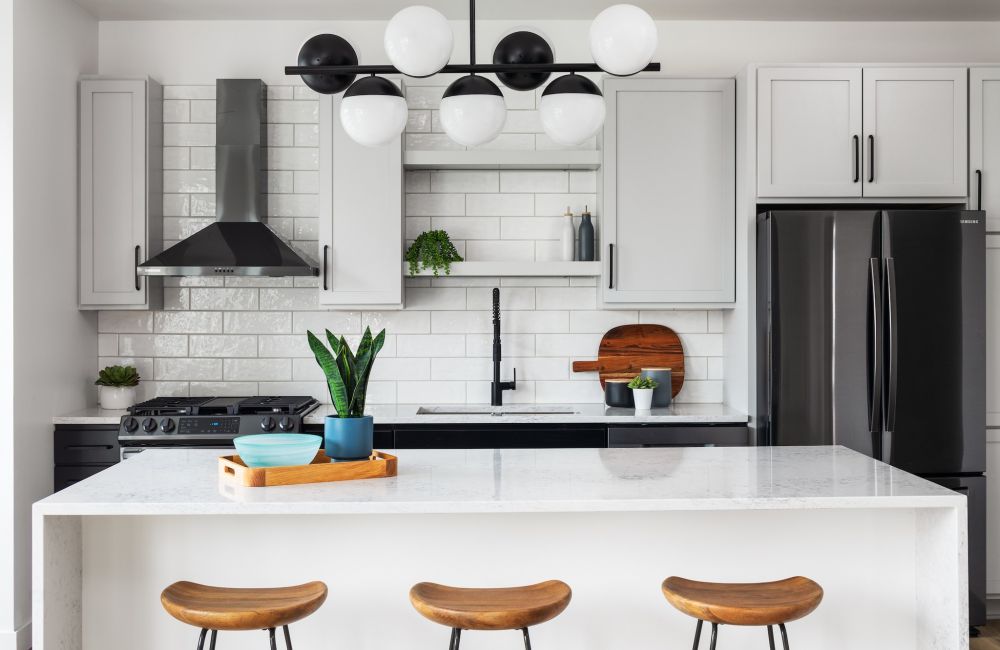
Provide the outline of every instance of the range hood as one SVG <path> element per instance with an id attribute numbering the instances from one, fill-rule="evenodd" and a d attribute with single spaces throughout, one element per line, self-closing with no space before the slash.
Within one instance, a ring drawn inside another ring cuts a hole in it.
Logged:
<path id="1" fill-rule="evenodd" d="M 137 271 L 143 276 L 318 276 L 318 268 L 309 258 L 279 237 L 266 223 L 267 154 L 266 141 L 266 86 L 260 79 L 221 79 L 217 81 L 216 162 L 216 199 L 217 221 L 140 265 Z"/>

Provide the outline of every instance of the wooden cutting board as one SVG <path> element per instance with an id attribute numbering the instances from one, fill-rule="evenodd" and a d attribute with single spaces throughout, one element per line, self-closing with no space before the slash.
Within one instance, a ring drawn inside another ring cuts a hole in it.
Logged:
<path id="1" fill-rule="evenodd" d="M 673 330 L 665 326 L 653 324 L 636 324 L 615 327 L 604 334 L 600 343 L 596 361 L 573 361 L 572 368 L 574 372 L 599 372 L 602 388 L 607 379 L 625 379 L 638 375 L 642 368 L 670 368 L 672 372 L 672 395 L 676 396 L 682 388 L 684 380 L 684 353 L 680 339 Z"/>

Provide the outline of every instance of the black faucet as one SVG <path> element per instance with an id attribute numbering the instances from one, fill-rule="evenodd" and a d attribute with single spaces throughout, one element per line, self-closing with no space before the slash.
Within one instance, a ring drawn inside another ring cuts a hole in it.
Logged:
<path id="1" fill-rule="evenodd" d="M 491 384 L 491 405 L 499 407 L 503 405 L 503 390 L 516 390 L 516 367 L 513 371 L 514 377 L 512 381 L 500 382 L 501 353 L 500 324 L 499 289 L 494 288 L 492 294 L 493 326 L 493 380 Z"/>

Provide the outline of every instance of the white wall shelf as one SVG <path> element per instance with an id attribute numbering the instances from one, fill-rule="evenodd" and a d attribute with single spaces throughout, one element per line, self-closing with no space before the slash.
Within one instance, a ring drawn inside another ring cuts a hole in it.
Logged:
<path id="1" fill-rule="evenodd" d="M 554 261 L 548 262 L 512 261 L 490 262 L 456 262 L 451 264 L 451 272 L 448 277 L 537 277 L 548 276 L 565 277 L 569 276 L 582 277 L 591 277 L 601 275 L 601 262 L 597 261 L 587 262 L 572 262 Z M 416 276 L 433 276 L 433 272 L 429 269 L 420 271 Z M 404 275 L 409 277 L 409 268 L 408 263 L 404 261 L 402 265 Z M 439 274 L 443 277 L 446 275 L 442 269 Z"/>
<path id="2" fill-rule="evenodd" d="M 595 170 L 600 167 L 600 152 L 595 150 L 518 150 L 514 151 L 482 150 L 443 151 L 433 151 L 413 150 L 404 152 L 403 159 L 405 169 L 552 169 Z"/>

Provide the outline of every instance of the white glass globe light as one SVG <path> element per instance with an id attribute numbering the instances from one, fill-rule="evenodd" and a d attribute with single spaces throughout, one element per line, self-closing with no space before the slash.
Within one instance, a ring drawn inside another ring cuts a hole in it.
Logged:
<path id="1" fill-rule="evenodd" d="M 372 76 L 361 78 L 347 89 L 341 102 L 340 117 L 344 130 L 352 140 L 364 146 L 373 147 L 385 145 L 398 136 L 404 130 L 408 117 L 408 108 L 400 90 L 395 84 L 383 78 Z"/>
<path id="2" fill-rule="evenodd" d="M 650 15 L 641 8 L 627 4 L 618 4 L 607 8 L 596 17 L 590 26 L 590 44 L 592 57 L 600 68 L 614 75 L 625 76 L 637 73 L 651 61 L 657 48 L 658 40 L 656 25 Z"/>
<path id="3" fill-rule="evenodd" d="M 582 76 L 571 74 L 554 79 L 544 90 L 540 101 L 539 116 L 545 133 L 556 143 L 569 146 L 579 145 L 596 134 L 603 124 L 606 113 L 605 101 L 599 89 L 592 81 Z"/>
<path id="4" fill-rule="evenodd" d="M 447 88 L 440 104 L 440 118 L 443 129 L 452 140 L 465 146 L 477 146 L 488 142 L 496 138 L 502 130 L 506 120 L 506 105 L 500 89 L 490 80 L 474 75 L 468 75 L 458 79 Z"/>
<path id="5" fill-rule="evenodd" d="M 391 63 L 404 74 L 415 77 L 425 77 L 437 73 L 448 63 L 453 49 L 453 33 L 447 18 L 437 10 L 426 6 L 418 5 L 405 8 L 394 15 L 388 23 L 384 33 L 384 49 Z"/>

